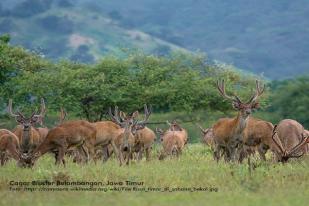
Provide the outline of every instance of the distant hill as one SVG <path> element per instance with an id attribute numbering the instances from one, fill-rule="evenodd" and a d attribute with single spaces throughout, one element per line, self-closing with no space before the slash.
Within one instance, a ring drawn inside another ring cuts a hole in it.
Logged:
<path id="1" fill-rule="evenodd" d="M 68 1 L 63 1 L 41 0 L 28 0 L 14 4 L 10 1 L 11 5 L 2 6 L 0 21 L 0 33 L 9 33 L 12 37 L 12 43 L 21 45 L 31 50 L 41 53 L 49 58 L 55 59 L 64 58 L 88 63 L 96 60 L 107 54 L 120 56 L 128 54 L 128 50 L 141 50 L 147 53 L 151 53 L 159 55 L 164 55 L 174 50 L 179 50 L 186 51 L 186 50 L 174 44 L 155 37 L 133 28 L 125 28 L 120 25 L 109 17 L 90 7 L 79 7 L 72 4 Z"/>
<path id="2" fill-rule="evenodd" d="M 60 56 L 79 57 L 87 48 L 76 49 L 74 42 L 85 41 L 90 53 L 95 56 L 112 52 L 119 54 L 119 48 L 129 46 L 145 49 L 146 52 L 164 54 L 168 53 L 172 49 L 179 49 L 184 48 L 194 51 L 199 50 L 207 53 L 210 58 L 233 64 L 239 68 L 275 79 L 284 78 L 309 73 L 309 1 L 305 0 L 292 1 L 288 0 L 273 1 L 265 0 L 235 0 L 231 1 L 209 0 L 112 0 L 105 1 L 85 0 L 28 0 L 23 1 L 11 0 L 3 0 L 0 22 L 0 32 L 15 32 L 17 42 L 27 46 L 47 45 L 47 50 L 51 52 L 50 56 L 55 57 Z M 41 1 L 45 3 L 41 6 L 31 7 L 30 3 L 39 5 Z M 59 34 L 62 29 L 66 34 Z M 49 31 L 48 28 L 53 28 L 54 32 Z"/>

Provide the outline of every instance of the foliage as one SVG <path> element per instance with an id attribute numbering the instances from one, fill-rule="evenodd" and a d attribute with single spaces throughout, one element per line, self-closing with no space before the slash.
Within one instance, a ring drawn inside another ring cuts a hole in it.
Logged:
<path id="1" fill-rule="evenodd" d="M 3 54 L 7 64 L 2 66 L 5 75 L 3 79 L 9 77 L 4 85 L 2 93 L 5 99 L 12 98 L 24 109 L 29 110 L 29 103 L 37 103 L 39 98 L 45 98 L 50 110 L 57 111 L 60 106 L 65 107 L 68 111 L 81 117 L 85 117 L 92 121 L 101 120 L 109 107 L 117 105 L 123 110 L 130 112 L 137 109 L 141 110 L 144 104 L 152 104 L 155 111 L 177 111 L 190 112 L 197 109 L 218 110 L 226 111 L 230 110 L 230 103 L 222 100 L 217 91 L 215 84 L 215 80 L 224 78 L 229 89 L 236 83 L 235 90 L 241 90 L 247 97 L 251 91 L 247 88 L 253 87 L 254 82 L 252 77 L 245 77 L 235 70 L 208 64 L 204 55 L 192 55 L 181 53 L 175 53 L 168 57 L 149 56 L 139 52 L 130 54 L 127 58 L 121 59 L 110 56 L 105 57 L 97 63 L 91 65 L 68 61 L 64 61 L 54 64 L 30 52 L 5 44 Z"/>
<path id="2" fill-rule="evenodd" d="M 309 128 L 309 112 L 308 108 L 309 102 L 309 76 L 303 76 L 295 79 L 288 80 L 276 82 L 274 82 L 272 87 L 276 92 L 273 93 L 271 100 L 272 103 L 269 109 L 270 112 L 277 113 L 282 118 L 294 119 L 302 123 L 304 127 Z"/>
<path id="3" fill-rule="evenodd" d="M 105 118 L 109 107 L 118 106 L 126 112 L 132 112 L 136 110 L 143 111 L 143 104 L 152 105 L 154 113 L 168 113 L 163 120 L 175 118 L 180 121 L 201 121 L 202 125 L 210 127 L 218 117 L 231 116 L 232 108 L 230 102 L 220 96 L 216 87 L 216 80 L 225 79 L 227 94 L 238 94 L 243 101 L 247 101 L 254 91 L 256 78 L 267 84 L 266 91 L 260 100 L 263 112 L 254 115 L 275 124 L 283 118 L 294 118 L 308 128 L 308 114 L 306 108 L 308 104 L 308 77 L 304 77 L 286 81 L 269 83 L 263 78 L 244 73 L 231 66 L 219 63 L 209 64 L 207 57 L 199 53 L 193 54 L 175 52 L 167 56 L 157 56 L 149 55 L 136 51 L 128 51 L 125 58 L 120 58 L 113 56 L 106 56 L 96 63 L 86 64 L 65 60 L 55 63 L 44 58 L 39 54 L 8 44 L 10 36 L 1 36 L 0 69 L 1 86 L 0 90 L 1 98 L 0 110 L 3 115 L 9 98 L 13 99 L 14 107 L 29 113 L 39 106 L 39 99 L 43 97 L 46 101 L 49 114 L 53 116 L 62 106 L 68 111 L 71 117 L 86 118 L 91 121 L 97 121 Z M 194 122 L 187 125 L 191 134 L 198 134 Z M 179 117 L 171 115 L 174 111 L 178 113 Z M 161 121 L 163 116 L 159 115 L 156 121 Z M 219 115 L 213 115 L 219 111 L 223 113 Z"/>

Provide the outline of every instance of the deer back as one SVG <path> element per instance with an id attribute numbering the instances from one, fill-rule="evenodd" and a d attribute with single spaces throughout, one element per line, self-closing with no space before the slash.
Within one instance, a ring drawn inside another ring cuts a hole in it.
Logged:
<path id="1" fill-rule="evenodd" d="M 102 122 L 97 122 L 93 123 L 93 124 L 96 129 L 96 145 L 104 145 L 110 143 L 110 141 L 116 138 L 120 133 L 121 127 L 113 122 L 111 121 L 100 121 Z"/>
<path id="2" fill-rule="evenodd" d="M 156 134 L 155 136 L 154 130 L 153 132 L 150 128 L 146 127 L 145 128 L 137 131 L 135 137 L 137 142 L 138 142 L 144 146 L 150 146 L 154 143 L 156 139 Z"/>
<path id="3" fill-rule="evenodd" d="M 294 120 L 289 119 L 285 119 L 285 120 L 280 121 L 276 129 L 278 137 L 280 140 L 282 144 L 283 148 L 287 149 L 288 150 L 292 149 L 295 146 L 300 142 L 302 138 L 302 134 L 304 133 L 304 129 L 302 125 L 296 121 Z"/>

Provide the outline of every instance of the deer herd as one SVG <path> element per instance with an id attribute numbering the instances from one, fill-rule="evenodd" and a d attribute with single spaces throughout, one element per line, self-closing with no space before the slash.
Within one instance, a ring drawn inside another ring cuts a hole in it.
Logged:
<path id="1" fill-rule="evenodd" d="M 144 118 L 140 120 L 138 111 L 128 114 L 119 110 L 117 106 L 109 111 L 110 121 L 89 122 L 85 120 L 77 120 L 65 121 L 66 112 L 61 108 L 59 122 L 52 128 L 44 127 L 44 118 L 46 113 L 45 100 L 41 99 L 40 113 L 34 111 L 29 118 L 20 112 L 13 112 L 12 100 L 9 100 L 8 109 L 9 115 L 14 118 L 18 124 L 12 132 L 6 129 L 0 129 L 0 160 L 2 166 L 11 158 L 16 160 L 20 167 L 32 167 L 39 158 L 46 153 L 54 154 L 56 164 L 66 164 L 65 156 L 71 156 L 74 162 L 81 163 L 88 163 L 91 159 L 95 162 L 100 159 L 105 163 L 113 154 L 118 160 L 120 165 L 128 164 L 132 161 L 141 161 L 144 155 L 148 162 L 151 158 L 151 152 L 156 141 L 156 133 L 159 137 L 158 142 L 162 143 L 162 149 L 159 153 L 159 161 L 169 156 L 179 157 L 188 142 L 188 132 L 175 121 L 167 122 L 168 127 L 165 131 L 159 128 L 154 131 L 147 127 L 152 110 L 144 104 Z M 257 80 L 254 95 L 247 102 L 243 101 L 236 95 L 228 96 L 225 91 L 225 81 L 217 81 L 217 88 L 222 97 L 230 101 L 234 109 L 238 111 L 237 117 L 229 118 L 220 118 L 211 128 L 205 129 L 198 125 L 202 133 L 202 142 L 210 147 L 213 152 L 214 160 L 219 161 L 222 157 L 225 161 L 240 162 L 251 155 L 258 153 L 261 160 L 266 161 L 266 152 L 270 149 L 276 161 L 285 163 L 291 158 L 298 158 L 309 152 L 309 132 L 297 121 L 289 119 L 282 120 L 275 126 L 271 123 L 251 116 L 252 111 L 259 107 L 259 98 L 265 90 Z"/>

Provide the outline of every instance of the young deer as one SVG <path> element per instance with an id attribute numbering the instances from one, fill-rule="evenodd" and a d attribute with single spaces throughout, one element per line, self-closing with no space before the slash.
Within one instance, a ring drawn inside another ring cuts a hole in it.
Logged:
<path id="1" fill-rule="evenodd" d="M 19 138 L 22 153 L 28 153 L 30 152 L 39 145 L 42 141 L 41 136 L 39 132 L 34 126 L 37 122 L 42 124 L 46 109 L 45 108 L 45 103 L 43 97 L 41 100 L 41 107 L 40 114 L 36 114 L 35 110 L 30 117 L 26 118 L 21 112 L 13 113 L 12 108 L 12 101 L 10 98 L 8 108 L 8 112 L 11 116 L 15 118 L 16 121 L 19 125 L 15 128 L 13 133 Z"/>
<path id="2" fill-rule="evenodd" d="M 240 154 L 236 151 L 242 151 L 242 146 L 244 142 L 244 134 L 246 129 L 248 129 L 248 121 L 253 126 L 257 120 L 253 118 L 249 118 L 253 110 L 259 108 L 258 98 L 263 94 L 265 87 L 261 88 L 259 83 L 256 79 L 256 91 L 254 95 L 246 102 L 241 101 L 239 97 L 235 95 L 231 96 L 228 96 L 225 91 L 224 80 L 221 82 L 217 81 L 217 87 L 221 95 L 225 98 L 231 101 L 233 108 L 239 111 L 237 116 L 233 118 L 221 118 L 213 125 L 214 143 L 215 141 L 214 158 L 218 161 L 220 158 L 221 154 L 224 154 L 226 161 L 239 159 L 240 157 L 235 156 Z M 260 144 L 260 142 L 257 143 Z"/>
<path id="3" fill-rule="evenodd" d="M 306 153 L 308 152 L 307 144 L 309 140 L 309 136 L 306 132 L 301 124 L 294 120 L 288 119 L 286 119 L 281 121 L 280 120 L 279 124 L 274 127 L 272 138 L 274 142 L 277 147 L 273 148 L 274 152 L 276 155 L 278 161 L 283 163 L 287 162 L 290 158 L 298 158 L 302 156 Z"/>

